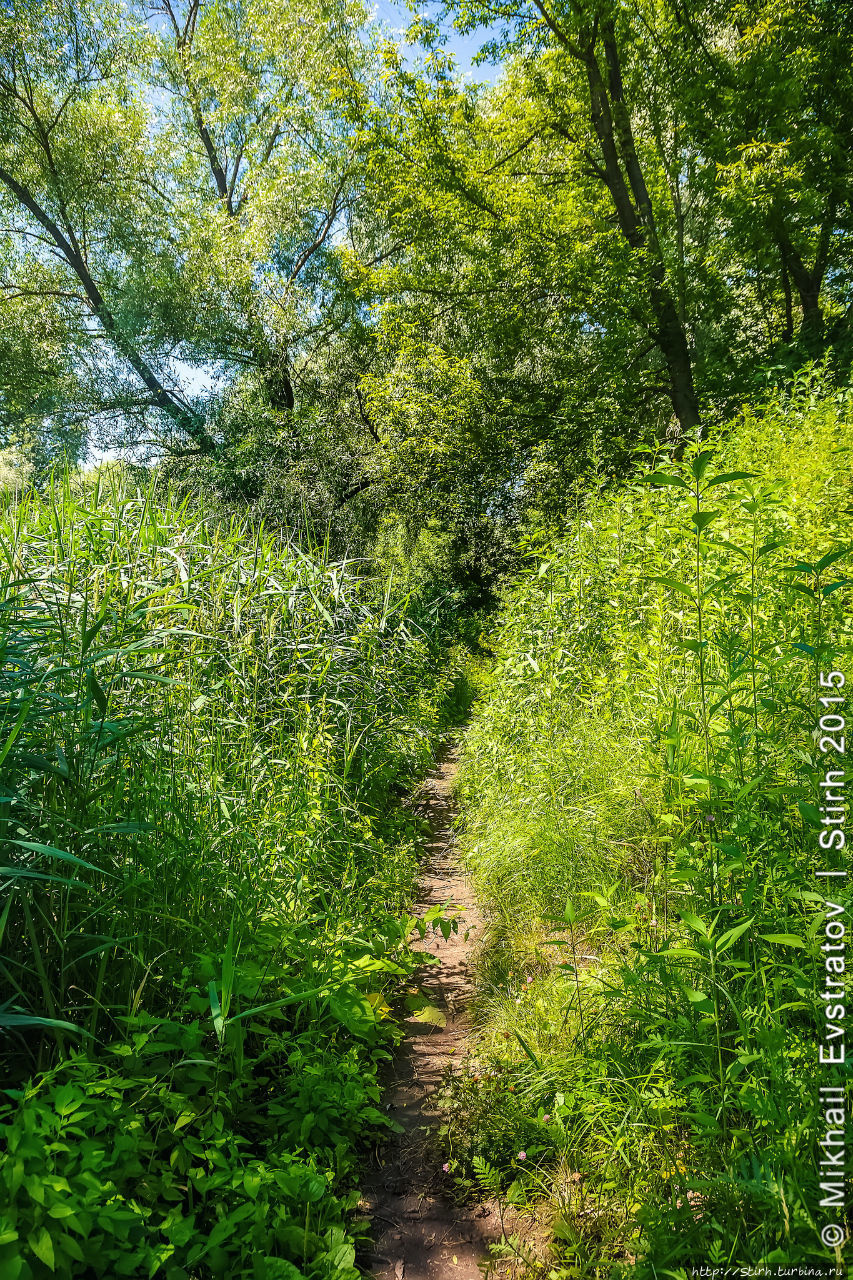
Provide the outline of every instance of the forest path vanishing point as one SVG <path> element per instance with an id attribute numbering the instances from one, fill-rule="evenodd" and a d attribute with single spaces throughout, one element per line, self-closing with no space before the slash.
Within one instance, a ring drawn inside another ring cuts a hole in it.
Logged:
<path id="1" fill-rule="evenodd" d="M 444 1027 L 408 1020 L 406 1037 L 395 1060 L 387 1094 L 391 1115 L 404 1129 L 380 1151 L 379 1164 L 366 1175 L 362 1186 L 374 1227 L 374 1247 L 366 1262 L 376 1280 L 481 1280 L 480 1262 L 486 1258 L 488 1242 L 501 1236 L 497 1213 L 492 1206 L 459 1206 L 443 1193 L 442 1152 L 431 1132 L 438 1120 L 434 1097 L 449 1065 L 463 1057 L 467 1039 L 466 1007 L 474 989 L 468 970 L 471 954 L 482 932 L 482 920 L 454 847 L 452 785 L 458 768 L 453 747 L 441 754 L 418 795 L 418 808 L 430 825 L 415 914 L 421 915 L 433 905 L 450 902 L 462 908 L 458 931 L 446 939 L 429 935 L 417 948 L 437 955 L 441 965 L 426 966 L 419 979 L 422 991 L 447 1019 Z"/>

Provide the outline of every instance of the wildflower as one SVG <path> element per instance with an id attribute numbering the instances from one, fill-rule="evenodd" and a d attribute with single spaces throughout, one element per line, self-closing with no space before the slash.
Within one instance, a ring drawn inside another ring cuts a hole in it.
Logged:
<path id="1" fill-rule="evenodd" d="M 533 983 L 534 980 L 532 975 L 527 975 L 526 980 L 526 982 L 528 985 Z"/>
<path id="2" fill-rule="evenodd" d="M 449 1162 L 447 1162 L 443 1164 L 442 1168 L 444 1173 L 449 1173 L 450 1169 L 450 1165 Z"/>
<path id="3" fill-rule="evenodd" d="M 551 1118 L 549 1114 L 545 1114 L 543 1117 L 543 1123 L 547 1125 L 550 1121 L 550 1117 Z"/>
<path id="4" fill-rule="evenodd" d="M 523 1150 L 518 1153 L 517 1159 L 520 1161 L 525 1161 L 527 1157 L 526 1152 Z"/>

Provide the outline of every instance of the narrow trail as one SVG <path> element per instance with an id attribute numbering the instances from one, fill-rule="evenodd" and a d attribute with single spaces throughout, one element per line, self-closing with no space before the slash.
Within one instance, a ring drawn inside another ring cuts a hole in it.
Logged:
<path id="1" fill-rule="evenodd" d="M 433 905 L 451 901 L 464 909 L 457 932 L 447 938 L 428 936 L 417 948 L 434 953 L 441 963 L 422 970 L 420 988 L 447 1018 L 444 1027 L 407 1021 L 407 1036 L 397 1056 L 387 1094 L 391 1116 L 403 1127 L 403 1133 L 391 1140 L 380 1154 L 380 1163 L 364 1178 L 364 1193 L 374 1225 L 374 1249 L 366 1260 L 374 1280 L 481 1280 L 480 1262 L 486 1257 L 488 1242 L 500 1236 L 496 1213 L 487 1206 L 459 1207 L 443 1192 L 442 1153 L 432 1134 L 437 1118 L 434 1096 L 449 1065 L 463 1056 L 467 1038 L 466 1008 L 474 987 L 468 972 L 470 957 L 482 929 L 482 920 L 454 849 L 452 787 L 457 768 L 455 751 L 451 749 L 438 760 L 418 796 L 418 808 L 431 824 L 415 913 L 420 915 Z"/>

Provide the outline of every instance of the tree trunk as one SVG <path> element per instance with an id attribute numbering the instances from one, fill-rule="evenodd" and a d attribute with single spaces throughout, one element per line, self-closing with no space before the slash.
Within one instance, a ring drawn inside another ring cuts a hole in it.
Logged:
<path id="1" fill-rule="evenodd" d="M 683 437 L 696 432 L 700 422 L 700 409 L 693 376 L 692 362 L 687 339 L 672 297 L 667 293 L 660 298 L 656 309 L 658 317 L 657 342 L 666 363 L 669 382 L 669 396 Z"/>
<path id="2" fill-rule="evenodd" d="M 779 242 L 783 260 L 783 271 L 792 280 L 798 296 L 802 316 L 798 338 L 807 350 L 818 352 L 823 345 L 825 334 L 825 320 L 820 295 L 828 265 L 831 236 L 835 220 L 836 202 L 831 198 L 828 203 L 820 229 L 813 267 L 809 267 L 793 243 L 783 221 L 779 238 Z"/>
<path id="3" fill-rule="evenodd" d="M 603 32 L 608 75 L 606 84 L 591 40 L 583 47 L 572 46 L 573 56 L 579 57 L 585 67 L 590 93 L 591 118 L 604 159 L 604 178 L 612 199 L 621 231 L 632 250 L 642 254 L 648 264 L 650 281 L 649 301 L 655 320 L 652 334 L 666 365 L 671 403 L 683 437 L 694 432 L 700 422 L 700 408 L 695 386 L 688 338 L 667 278 L 651 201 L 635 145 L 629 111 L 625 102 L 619 54 L 612 25 Z"/>

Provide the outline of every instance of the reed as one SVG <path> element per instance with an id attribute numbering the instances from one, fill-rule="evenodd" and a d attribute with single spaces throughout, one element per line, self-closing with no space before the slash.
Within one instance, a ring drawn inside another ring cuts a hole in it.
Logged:
<path id="1" fill-rule="evenodd" d="M 333 561 L 321 547 L 308 554 L 251 522 L 208 514 L 155 485 L 139 491 L 125 476 L 108 475 L 90 484 L 59 476 L 48 493 L 9 500 L 0 514 L 0 976 L 0 1058 L 11 1095 L 0 1107 L 0 1137 L 17 1158 L 0 1162 L 0 1272 L 11 1277 L 97 1274 L 353 1277 L 352 1182 L 359 1146 L 390 1123 L 378 1107 L 377 1068 L 398 1034 L 386 999 L 413 970 L 408 909 L 420 834 L 419 822 L 400 802 L 430 759 L 451 679 L 434 635 L 413 622 L 406 598 L 358 564 Z"/>

